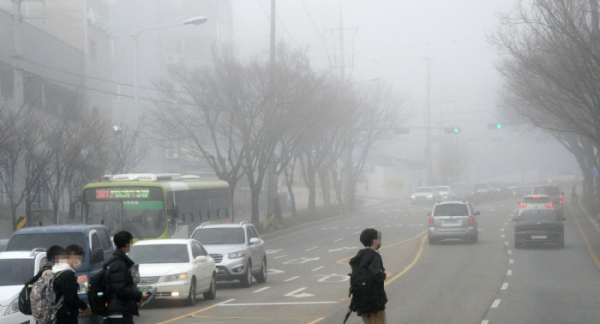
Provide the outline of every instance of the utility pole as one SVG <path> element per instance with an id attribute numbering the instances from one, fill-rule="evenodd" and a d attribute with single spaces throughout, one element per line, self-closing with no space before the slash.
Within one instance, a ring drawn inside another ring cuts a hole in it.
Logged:
<path id="1" fill-rule="evenodd" d="M 426 86 L 427 90 L 426 107 L 427 112 L 426 117 L 427 128 L 426 133 L 426 153 L 425 151 L 426 159 L 426 186 L 432 185 L 432 162 L 431 131 L 431 62 L 432 58 L 430 57 L 424 58 L 427 62 L 427 77 Z"/>
<path id="2" fill-rule="evenodd" d="M 15 110 L 17 111 L 23 107 L 24 103 L 24 89 L 23 78 L 22 57 L 21 34 L 21 24 L 22 20 L 21 13 L 21 4 L 22 0 L 12 0 L 13 8 L 13 19 L 12 23 L 13 41 L 14 54 L 13 52 L 14 78 L 14 100 Z"/>
<path id="3" fill-rule="evenodd" d="M 340 67 L 341 69 L 341 77 L 344 82 L 345 80 L 345 63 L 344 42 L 344 34 L 343 19 L 343 15 L 342 4 L 340 4 L 340 49 L 341 63 Z"/>
<path id="4" fill-rule="evenodd" d="M 266 118 L 270 118 L 273 115 L 276 108 L 275 89 L 276 49 L 276 0 L 271 0 L 270 50 L 269 87 L 269 96 L 271 113 L 266 114 Z M 274 205 L 278 199 L 277 192 L 277 176 L 275 171 L 274 151 L 270 154 L 267 170 L 267 218 L 273 215 L 276 209 Z M 275 125 L 271 125 L 273 129 Z"/>

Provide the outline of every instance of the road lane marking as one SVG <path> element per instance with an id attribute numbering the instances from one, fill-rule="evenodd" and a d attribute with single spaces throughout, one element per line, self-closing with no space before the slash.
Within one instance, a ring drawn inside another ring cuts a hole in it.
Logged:
<path id="1" fill-rule="evenodd" d="M 501 230 L 503 233 L 504 229 L 505 228 L 501 228 L 500 232 Z"/>
<path id="2" fill-rule="evenodd" d="M 157 323 L 158 324 L 163 324 L 172 322 L 183 318 L 190 317 L 194 316 L 194 315 L 204 311 L 209 310 L 215 307 L 220 306 L 220 304 L 216 304 L 204 308 L 194 312 L 190 313 L 177 317 L 161 322 Z M 236 300 L 235 299 L 231 299 L 224 302 L 224 303 L 232 301 Z"/>
<path id="3" fill-rule="evenodd" d="M 382 247 L 379 249 L 380 251 L 397 245 L 416 239 L 427 233 L 427 230 L 425 230 L 417 235 L 407 239 L 388 245 L 386 245 Z M 348 257 L 337 261 L 335 262 L 341 264 L 350 265 L 344 261 L 346 261 L 354 257 L 352 256 L 350 257 Z"/>
<path id="4" fill-rule="evenodd" d="M 488 324 L 489 322 L 489 320 L 484 320 L 480 323 L 483 324 Z"/>
<path id="5" fill-rule="evenodd" d="M 275 274 L 284 273 L 285 271 L 275 269 L 271 268 L 268 268 L 267 271 L 268 274 Z"/>
<path id="6" fill-rule="evenodd" d="M 333 230 L 335 230 L 339 228 L 340 227 L 337 227 L 333 228 Z"/>
<path id="7" fill-rule="evenodd" d="M 580 232 L 582 236 L 590 254 L 595 262 L 598 268 L 600 269 L 600 261 L 595 253 L 592 248 L 589 241 L 582 228 L 572 207 L 570 205 L 571 213 L 573 216 L 573 218 L 576 222 Z"/>
<path id="8" fill-rule="evenodd" d="M 395 276 L 391 279 L 384 283 L 384 286 L 386 286 L 394 281 L 400 277 L 414 266 L 419 259 L 423 251 L 425 243 L 427 236 L 423 234 L 423 238 L 421 239 L 421 243 L 418 251 L 417 254 L 412 262 L 401 272 L 397 275 Z"/>
<path id="9" fill-rule="evenodd" d="M 310 248 L 309 248 L 304 251 L 310 251 L 318 248 L 318 246 Z"/>
<path id="10" fill-rule="evenodd" d="M 341 247 L 343 248 L 331 249 L 327 252 L 336 252 L 344 250 L 355 250 L 358 248 L 354 247 Z"/>
<path id="11" fill-rule="evenodd" d="M 258 293 L 266 290 L 270 288 L 271 287 L 265 287 L 260 289 L 259 289 L 255 291 L 252 292 L 254 293 Z"/>
<path id="12" fill-rule="evenodd" d="M 326 318 L 320 318 L 318 319 L 317 319 L 307 324 L 315 324 L 325 319 Z"/>
<path id="13" fill-rule="evenodd" d="M 324 266 L 321 266 L 312 270 L 313 272 L 316 271 L 317 271 L 324 268 Z"/>
<path id="14" fill-rule="evenodd" d="M 391 225 L 386 225 L 386 228 L 389 228 L 390 226 Z"/>
<path id="15" fill-rule="evenodd" d="M 507 270 L 507 274 L 505 275 L 510 276 L 512 275 L 512 270 Z"/>
<path id="16" fill-rule="evenodd" d="M 504 241 L 504 244 L 507 246 L 510 244 L 506 241 Z"/>
<path id="17" fill-rule="evenodd" d="M 313 297 L 316 295 L 305 293 L 300 293 L 300 294 L 298 293 L 305 290 L 309 287 L 304 287 L 299 289 L 298 289 L 289 293 L 284 295 L 285 297 L 304 298 L 309 297 Z"/>
<path id="18" fill-rule="evenodd" d="M 507 282 L 503 283 L 502 288 L 501 286 L 501 290 L 506 290 L 508 287 L 509 283 L 505 283 Z"/>
<path id="19" fill-rule="evenodd" d="M 349 280 L 350 278 L 351 277 L 346 274 L 347 275 L 341 275 L 334 273 L 333 273 L 329 275 L 319 275 L 315 277 L 324 277 L 320 279 L 319 278 L 318 282 L 344 282 Z"/>
<path id="20" fill-rule="evenodd" d="M 269 254 L 274 254 L 279 252 L 283 250 L 281 249 L 277 249 L 279 250 L 267 250 L 266 253 Z"/>
<path id="21" fill-rule="evenodd" d="M 506 226 L 509 224 L 507 223 L 503 224 Z"/>
<path id="22" fill-rule="evenodd" d="M 229 303 L 223 303 L 215 305 L 214 305 L 210 308 L 218 306 L 221 307 L 250 306 L 268 306 L 291 305 L 313 305 L 332 304 L 336 304 L 340 301 L 318 301 L 316 302 L 283 302 L 261 303 L 239 303 L 235 304 Z M 186 317 L 188 315 L 181 317 L 180 318 Z M 158 323 L 161 324 L 163 323 Z"/>
<path id="23" fill-rule="evenodd" d="M 358 231 L 354 233 L 352 234 L 355 235 L 361 233 L 361 231 Z"/>
<path id="24" fill-rule="evenodd" d="M 338 239 L 332 242 L 334 243 L 338 242 L 342 240 L 343 240 L 343 238 L 339 238 L 341 239 Z"/>
<path id="25" fill-rule="evenodd" d="M 491 306 L 491 308 L 498 308 L 499 305 L 501 300 L 500 299 L 496 299 Z"/>
<path id="26" fill-rule="evenodd" d="M 275 257 L 271 258 L 274 259 L 272 260 L 282 258 L 288 256 L 286 255 L 283 255 Z"/>
<path id="27" fill-rule="evenodd" d="M 503 234 L 502 233 L 501 238 L 505 238 L 505 235 Z"/>
<path id="28" fill-rule="evenodd" d="M 514 259 L 509 259 L 509 264 L 514 264 Z"/>
<path id="29" fill-rule="evenodd" d="M 507 253 L 510 255 L 512 255 L 512 250 L 507 250 Z"/>
<path id="30" fill-rule="evenodd" d="M 320 257 L 312 258 L 300 257 L 302 258 L 297 259 L 293 259 L 285 262 L 282 264 L 301 264 L 306 263 L 312 261 L 316 261 L 320 260 Z"/>
<path id="31" fill-rule="evenodd" d="M 369 226 L 372 228 L 376 227 L 376 225 L 371 225 L 373 226 Z"/>
<path id="32" fill-rule="evenodd" d="M 386 224 L 384 223 L 388 223 L 388 221 L 384 221 L 383 223 Z"/>
<path id="33" fill-rule="evenodd" d="M 284 280 L 284 282 L 287 282 L 295 280 L 296 279 L 300 277 L 298 276 L 297 276 Z"/>

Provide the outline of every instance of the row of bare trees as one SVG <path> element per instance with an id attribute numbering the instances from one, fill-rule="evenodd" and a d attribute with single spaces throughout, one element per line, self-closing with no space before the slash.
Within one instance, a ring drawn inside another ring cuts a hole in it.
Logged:
<path id="1" fill-rule="evenodd" d="M 102 116 L 92 115 L 81 100 L 70 98 L 62 98 L 62 110 L 53 113 L 25 105 L 17 107 L 10 101 L 0 101 L 0 183 L 6 204 L 10 209 L 13 231 L 17 226 L 17 216 L 27 216 L 27 220 L 31 223 L 33 211 L 41 194 L 47 195 L 52 211 L 54 224 L 59 222 L 59 213 L 63 199 L 72 203 L 75 196 L 82 194 L 74 190 L 81 189 L 82 185 L 91 181 L 99 181 L 102 174 L 107 170 L 115 173 L 126 172 L 139 162 L 139 152 L 134 152 L 135 145 L 131 141 L 132 136 L 125 136 L 114 134 L 111 128 L 112 121 Z M 24 215 L 18 211 L 24 207 Z"/>
<path id="2" fill-rule="evenodd" d="M 503 116 L 511 123 L 530 136 L 539 129 L 550 135 L 564 145 L 577 159 L 584 178 L 584 201 L 589 203 L 594 183 L 592 173 L 593 168 L 600 170 L 600 30 L 598 15 L 598 0 L 534 0 L 530 2 L 521 2 L 512 10 L 500 15 L 501 21 L 498 31 L 489 38 L 503 58 L 497 66 L 504 79 L 504 91 L 500 107 Z"/>
<path id="3" fill-rule="evenodd" d="M 279 45 L 275 66 L 271 65 L 268 58 L 260 56 L 244 59 L 237 56 L 234 49 L 226 47 L 214 51 L 215 65 L 191 69 L 180 67 L 171 69 L 169 77 L 155 83 L 161 89 L 162 96 L 152 111 L 150 121 L 159 141 L 174 142 L 189 152 L 197 152 L 199 158 L 207 162 L 219 178 L 229 183 L 232 196 L 240 180 L 245 177 L 251 191 L 252 222 L 259 223 L 259 197 L 269 171 L 270 162 L 274 167 L 272 172 L 285 178 L 294 213 L 296 204 L 293 190 L 294 172 L 298 167 L 309 192 L 308 205 L 313 211 L 316 207 L 317 186 L 320 182 L 325 204 L 331 204 L 330 191 L 335 190 L 337 203 L 341 205 L 345 201 L 343 192 L 347 192 L 348 200 L 344 208 L 353 209 L 356 185 L 370 149 L 377 143 L 389 137 L 397 127 L 409 117 L 400 98 L 388 87 L 381 84 L 368 87 L 364 84 L 353 84 L 332 77 L 330 73 L 320 72 L 312 68 L 304 52 Z M 340 168 L 343 152 L 353 152 L 355 162 Z M 341 172 L 347 177 L 343 182 Z"/>

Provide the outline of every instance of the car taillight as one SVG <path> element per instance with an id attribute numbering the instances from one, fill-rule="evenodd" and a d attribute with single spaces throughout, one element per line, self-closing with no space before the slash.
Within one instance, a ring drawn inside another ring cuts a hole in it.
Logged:
<path id="1" fill-rule="evenodd" d="M 525 204 L 520 204 L 519 206 L 520 208 L 524 208 L 528 206 Z"/>
<path id="2" fill-rule="evenodd" d="M 434 222 L 433 217 L 430 217 L 429 220 L 429 227 L 433 227 L 434 226 Z"/>
<path id="3" fill-rule="evenodd" d="M 558 197 L 561 199 L 563 199 L 563 196 L 561 195 Z"/>
<path id="4" fill-rule="evenodd" d="M 553 204 L 546 204 L 546 207 L 551 208 L 553 208 Z"/>
<path id="5" fill-rule="evenodd" d="M 563 204 L 563 201 L 561 199 L 560 204 Z"/>
<path id="6" fill-rule="evenodd" d="M 540 196 L 534 196 L 531 198 L 540 198 Z"/>
<path id="7" fill-rule="evenodd" d="M 475 217 L 471 216 L 469 218 L 469 226 L 473 226 L 474 222 L 474 218 Z"/>

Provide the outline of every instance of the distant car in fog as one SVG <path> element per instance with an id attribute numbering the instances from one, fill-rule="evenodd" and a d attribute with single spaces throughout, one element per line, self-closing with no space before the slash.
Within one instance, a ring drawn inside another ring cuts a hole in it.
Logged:
<path id="1" fill-rule="evenodd" d="M 524 197 L 523 197 L 519 205 L 519 209 L 518 214 L 521 215 L 524 211 L 531 210 L 555 210 L 555 206 L 552 202 L 551 198 L 545 195 L 529 195 Z"/>
<path id="2" fill-rule="evenodd" d="M 474 184 L 475 193 L 487 193 L 490 189 L 489 185 L 486 183 L 478 183 Z"/>
<path id="3" fill-rule="evenodd" d="M 455 183 L 450 186 L 450 188 L 454 194 L 456 198 L 456 199 L 463 200 L 468 200 L 472 199 L 473 196 L 475 191 L 473 187 L 473 186 L 470 185 L 465 183 Z"/>
<path id="4" fill-rule="evenodd" d="M 558 248 L 564 248 L 564 224 L 561 222 L 565 219 L 558 215 L 556 211 L 552 210 L 526 210 L 521 213 L 519 217 L 513 218 L 515 222 L 514 235 L 514 244 L 515 248 L 519 248 L 526 244 L 553 244 Z"/>
<path id="5" fill-rule="evenodd" d="M 554 208 L 557 212 L 560 217 L 564 216 L 563 215 L 563 197 L 564 193 L 560 191 L 559 187 L 547 185 L 541 186 L 534 186 L 532 189 L 532 195 L 545 195 L 550 197 L 554 206 Z"/>
<path id="6" fill-rule="evenodd" d="M 440 194 L 432 187 L 420 187 L 413 192 L 411 196 L 411 204 L 431 204 L 440 200 L 441 198 Z"/>
<path id="7" fill-rule="evenodd" d="M 445 239 L 459 239 L 466 240 L 471 243 L 476 243 L 478 240 L 477 216 L 481 214 L 475 211 L 470 203 L 461 201 L 450 201 L 446 202 L 441 202 L 435 205 L 433 211 L 429 216 L 428 240 L 431 245 L 435 244 L 439 241 Z"/>
<path id="8" fill-rule="evenodd" d="M 440 194 L 441 198 L 441 200 L 452 200 L 456 199 L 454 194 L 450 187 L 451 186 L 435 186 L 434 189 Z"/>

